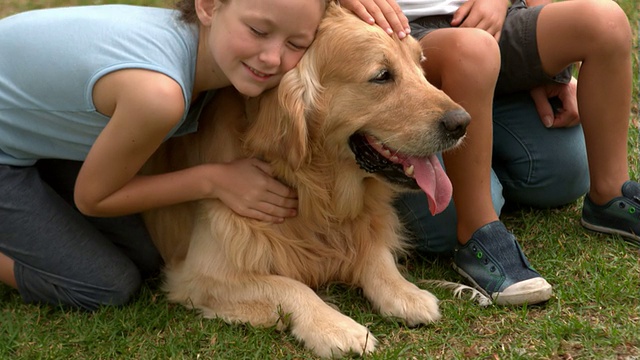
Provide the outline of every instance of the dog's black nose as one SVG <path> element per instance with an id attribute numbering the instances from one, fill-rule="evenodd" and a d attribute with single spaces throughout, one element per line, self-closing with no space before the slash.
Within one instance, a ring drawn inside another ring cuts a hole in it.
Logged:
<path id="1" fill-rule="evenodd" d="M 441 123 L 446 133 L 453 138 L 459 138 L 465 135 L 467 127 L 471 120 L 470 115 L 465 111 L 461 109 L 457 109 L 455 110 L 451 110 L 446 112 L 442 118 Z"/>

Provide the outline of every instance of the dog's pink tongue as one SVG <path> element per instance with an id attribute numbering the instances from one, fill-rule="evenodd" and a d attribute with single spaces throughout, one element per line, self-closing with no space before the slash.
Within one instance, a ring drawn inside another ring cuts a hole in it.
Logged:
<path id="1" fill-rule="evenodd" d="M 414 166 L 414 177 L 420 187 L 426 194 L 428 199 L 429 209 L 433 216 L 443 211 L 448 205 L 452 196 L 452 185 L 449 179 L 441 165 L 439 159 L 434 155 L 430 155 L 427 159 L 421 158 L 411 158 L 407 159 L 408 163 Z"/>

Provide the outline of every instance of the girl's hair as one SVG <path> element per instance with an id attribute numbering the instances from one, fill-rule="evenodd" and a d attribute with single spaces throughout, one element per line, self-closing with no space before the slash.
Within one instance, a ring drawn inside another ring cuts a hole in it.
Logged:
<path id="1" fill-rule="evenodd" d="M 198 18 L 195 7 L 195 0 L 176 0 L 175 4 L 175 8 L 180 12 L 180 19 L 187 23 L 194 23 L 194 24 L 198 22 Z M 214 3 L 214 8 L 226 3 L 231 0 L 214 0 L 215 4 Z"/>
<path id="2" fill-rule="evenodd" d="M 198 23 L 198 17 L 195 8 L 195 0 L 176 0 L 175 7 L 180 13 L 180 19 L 187 23 Z M 216 0 L 217 3 L 225 3 L 231 0 Z M 325 7 L 333 0 L 325 0 Z M 220 4 L 216 4 L 217 7 Z"/>
<path id="3" fill-rule="evenodd" d="M 180 19 L 187 23 L 197 23 L 198 19 L 195 9 L 195 0 L 176 0 L 175 7 L 180 13 Z"/>

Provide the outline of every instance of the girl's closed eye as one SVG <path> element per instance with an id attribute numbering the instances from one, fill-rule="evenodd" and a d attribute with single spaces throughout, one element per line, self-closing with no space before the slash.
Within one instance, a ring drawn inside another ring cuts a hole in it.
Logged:
<path id="1" fill-rule="evenodd" d="M 262 37 L 268 36 L 267 35 L 267 33 L 260 30 L 252 26 L 248 26 L 250 30 L 250 32 L 257 36 Z"/>
<path id="2" fill-rule="evenodd" d="M 292 41 L 288 41 L 287 43 L 289 48 L 296 51 L 303 51 L 307 50 L 310 45 L 310 44 L 305 43 L 296 41 L 296 42 Z M 264 38 L 268 37 L 270 35 L 269 32 L 264 31 L 254 26 L 248 25 L 247 26 L 252 34 L 257 37 Z"/>
<path id="3" fill-rule="evenodd" d="M 290 47 L 294 50 L 299 51 L 303 51 L 307 50 L 310 45 L 298 43 L 290 42 L 288 42 L 289 47 Z"/>

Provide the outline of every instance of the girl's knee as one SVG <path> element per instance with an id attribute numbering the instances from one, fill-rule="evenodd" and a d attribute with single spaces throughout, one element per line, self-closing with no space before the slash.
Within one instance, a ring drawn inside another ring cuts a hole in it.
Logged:
<path id="1" fill-rule="evenodd" d="M 142 277 L 137 267 L 133 266 L 118 269 L 117 273 L 113 273 L 94 284 L 88 285 L 88 291 L 76 291 L 73 295 L 79 306 L 84 309 L 91 310 L 95 310 L 103 306 L 121 306 L 127 304 L 138 292 L 142 284 Z"/>
<path id="2" fill-rule="evenodd" d="M 105 306 L 123 306 L 130 302 L 134 295 L 138 293 L 141 285 L 140 276 L 135 279 L 131 278 L 125 279 L 120 279 L 117 284 L 112 284 L 109 288 L 103 287 L 96 291 L 91 292 L 77 291 L 73 290 L 68 293 L 68 297 L 69 301 L 67 305 L 88 311 L 94 311 Z"/>
<path id="3" fill-rule="evenodd" d="M 65 307 L 75 308 L 93 312 L 103 306 L 119 306 L 127 304 L 139 290 L 142 284 L 141 275 L 135 266 L 124 267 L 89 280 L 85 279 L 66 278 L 56 275 L 43 272 L 17 264 L 16 271 L 16 278 L 18 282 L 18 288 L 24 300 L 29 303 L 46 303 L 56 306 L 61 305 Z"/>
<path id="4" fill-rule="evenodd" d="M 105 306 L 121 306 L 127 304 L 138 292 L 142 284 L 142 280 L 140 272 L 136 271 L 120 277 L 115 277 L 113 282 L 105 287 L 105 291 L 99 291 L 95 293 L 95 297 L 91 303 L 96 307 Z"/>
<path id="5" fill-rule="evenodd" d="M 74 305 L 82 309 L 92 311 L 104 306 L 121 306 L 126 304 L 137 294 L 141 287 L 143 281 L 141 272 L 138 266 L 130 261 L 120 261 L 98 271 L 94 272 L 92 276 L 87 276 L 80 285 L 71 283 L 70 279 L 68 290 L 69 302 Z"/>

